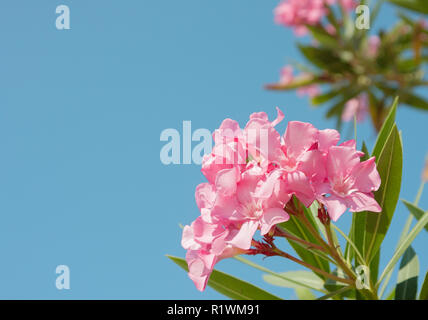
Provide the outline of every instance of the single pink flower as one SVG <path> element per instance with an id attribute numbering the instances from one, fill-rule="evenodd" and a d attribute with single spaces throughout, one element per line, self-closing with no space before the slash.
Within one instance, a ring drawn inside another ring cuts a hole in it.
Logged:
<path id="1" fill-rule="evenodd" d="M 227 258 L 240 254 L 245 253 L 245 251 L 231 246 L 228 242 L 230 236 L 236 234 L 237 229 L 230 225 L 226 229 L 220 224 L 207 223 L 200 216 L 189 226 L 185 226 L 183 230 L 182 240 L 181 244 L 187 250 L 186 259 L 189 271 L 188 274 L 195 284 L 198 290 L 203 291 L 205 288 L 215 264 L 221 260 Z"/>
<path id="2" fill-rule="evenodd" d="M 368 113 L 368 100 L 367 95 L 363 94 L 362 94 L 355 98 L 354 98 L 348 101 L 345 105 L 344 112 L 343 110 L 342 116 L 342 120 L 347 122 L 348 121 L 352 121 L 355 115 L 356 117 L 357 122 L 362 122 L 365 120 Z"/>
<path id="3" fill-rule="evenodd" d="M 369 37 L 368 41 L 367 52 L 368 56 L 373 57 L 374 57 L 377 55 L 381 42 L 380 38 L 376 35 L 373 35 Z"/>
<path id="4" fill-rule="evenodd" d="M 334 146 L 329 149 L 326 163 L 327 175 L 327 180 L 317 191 L 319 195 L 318 200 L 325 205 L 332 220 L 335 221 L 345 212 L 348 207 L 351 212 L 369 211 L 376 212 L 380 212 L 381 208 L 374 198 L 372 192 L 378 190 L 381 182 L 379 174 L 376 169 L 375 158 L 373 157 L 363 162 L 360 162 L 361 153 L 351 147 L 341 146 Z"/>
<path id="5" fill-rule="evenodd" d="M 286 221 L 290 218 L 283 209 L 285 205 L 289 200 L 291 196 L 286 192 L 283 182 L 279 180 L 265 180 L 263 169 L 253 162 L 248 164 L 251 168 L 245 172 L 236 186 L 236 193 L 230 196 L 218 196 L 216 200 L 216 207 L 212 214 L 214 215 L 216 220 L 228 221 L 240 225 L 240 229 L 228 243 L 234 246 L 245 250 L 250 248 L 252 239 L 256 231 L 260 229 L 262 235 L 266 234 L 275 224 Z"/>
<path id="6" fill-rule="evenodd" d="M 281 147 L 281 151 L 274 160 L 277 165 L 277 171 L 281 173 L 275 173 L 274 176 L 285 181 L 286 188 L 287 192 L 294 195 L 308 207 L 316 198 L 312 185 L 313 183 L 322 181 L 325 177 L 325 162 L 327 151 L 330 146 L 336 145 L 340 138 L 339 132 L 330 129 L 324 130 L 318 130 L 309 123 L 294 121 L 290 121 L 284 134 Z"/>

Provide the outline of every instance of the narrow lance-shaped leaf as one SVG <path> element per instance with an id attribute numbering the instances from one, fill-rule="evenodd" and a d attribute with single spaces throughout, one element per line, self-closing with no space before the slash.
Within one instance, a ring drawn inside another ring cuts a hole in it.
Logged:
<path id="1" fill-rule="evenodd" d="M 420 208 L 409 202 L 405 200 L 402 200 L 402 201 L 405 205 L 411 214 L 419 221 L 424 214 L 424 211 Z M 428 225 L 426 225 L 425 228 L 426 231 L 428 231 Z"/>
<path id="2" fill-rule="evenodd" d="M 428 14 L 428 2 L 425 0 L 389 0 L 389 2 L 407 9 L 421 13 Z"/>
<path id="3" fill-rule="evenodd" d="M 323 288 L 323 281 L 313 273 L 308 271 L 296 271 L 280 273 L 275 272 L 254 262 L 244 258 L 240 256 L 235 256 L 234 259 L 263 272 L 268 273 L 262 277 L 267 282 L 274 285 L 283 286 L 289 288 L 304 288 L 319 291 L 325 294 L 325 290 Z"/>
<path id="4" fill-rule="evenodd" d="M 268 274 L 263 275 L 263 280 L 270 284 L 281 287 L 292 288 L 294 289 L 299 288 L 311 289 L 319 291 L 324 291 L 324 281 L 312 272 L 303 270 L 299 271 L 291 271 L 279 273 L 278 275 Z M 287 278 L 292 279 L 292 281 L 287 280 Z"/>
<path id="5" fill-rule="evenodd" d="M 380 283 L 388 273 L 389 271 L 393 269 L 395 265 L 416 237 L 420 232 L 428 223 L 428 210 L 424 215 L 416 224 L 413 228 L 407 235 L 401 243 L 401 244 L 394 254 L 390 261 L 387 264 L 380 277 L 376 286 L 379 286 Z"/>
<path id="6" fill-rule="evenodd" d="M 324 285 L 325 288 L 330 292 L 336 292 L 336 294 L 330 298 L 339 300 L 344 298 L 347 297 L 353 297 L 355 293 L 355 291 L 351 291 L 347 290 L 342 292 L 341 288 L 342 289 L 346 287 L 347 289 L 349 286 L 343 284 L 331 279 L 327 279 Z M 346 277 L 344 273 L 341 269 L 336 268 L 332 273 L 337 276 L 344 278 Z"/>
<path id="7" fill-rule="evenodd" d="M 312 292 L 312 291 L 306 288 L 296 288 L 295 291 L 296 295 L 299 300 L 315 300 L 316 298 L 316 297 Z"/>
<path id="8" fill-rule="evenodd" d="M 424 282 L 423 282 L 421 290 L 419 296 L 419 300 L 428 300 L 428 271 L 425 276 Z"/>
<path id="9" fill-rule="evenodd" d="M 365 255 L 366 261 L 370 263 L 371 259 L 375 256 L 386 234 L 393 216 L 399 196 L 401 184 L 402 168 L 402 145 L 398 130 L 395 123 L 386 141 L 385 145 L 376 161 L 379 174 L 381 178 L 381 185 L 378 191 L 375 192 L 375 199 L 383 210 L 379 213 L 368 213 L 366 221 Z"/>
<path id="10" fill-rule="evenodd" d="M 352 70 L 349 64 L 343 61 L 336 53 L 335 49 L 331 48 L 308 46 L 303 45 L 299 44 L 298 47 L 303 55 L 312 63 L 321 69 L 330 71 L 335 72 L 341 72 L 344 70 Z"/>
<path id="11" fill-rule="evenodd" d="M 342 93 L 343 88 L 337 88 L 339 89 L 334 89 L 325 93 L 318 95 L 311 99 L 311 103 L 314 105 L 318 105 L 326 102 L 334 98 L 340 94 Z"/>
<path id="12" fill-rule="evenodd" d="M 418 258 L 412 246 L 408 247 L 403 256 L 398 274 L 398 278 L 396 287 L 395 292 L 395 300 L 415 300 L 417 293 L 418 278 L 419 272 L 419 263 Z"/>
<path id="13" fill-rule="evenodd" d="M 310 30 L 314 38 L 319 41 L 322 45 L 327 46 L 325 47 L 336 48 L 337 46 L 337 41 L 336 37 L 327 32 L 323 27 L 319 26 L 317 26 L 307 25 L 306 27 Z"/>
<path id="14" fill-rule="evenodd" d="M 370 275 L 370 279 L 372 283 L 376 283 L 378 276 L 379 270 L 380 256 L 381 252 L 381 248 L 379 248 L 377 252 L 369 264 Z"/>
<path id="15" fill-rule="evenodd" d="M 232 299 L 237 300 L 280 300 L 282 299 L 272 294 L 249 283 L 227 274 L 214 269 L 208 281 L 208 285 L 218 292 Z M 188 271 L 188 267 L 186 261 L 182 258 L 171 256 L 166 256 L 171 260 L 185 270 Z"/>
<path id="16" fill-rule="evenodd" d="M 315 76 L 311 78 L 303 78 L 301 79 L 297 78 L 292 81 L 293 82 L 287 83 L 279 83 L 269 84 L 265 86 L 266 89 L 271 90 L 291 90 L 296 89 L 300 87 L 304 87 L 313 84 L 320 82 L 320 79 Z"/>
<path id="17" fill-rule="evenodd" d="M 382 150 L 385 145 L 387 139 L 391 132 L 394 125 L 396 116 L 396 112 L 398 105 L 398 96 L 394 101 L 385 120 L 376 140 L 374 147 L 372 151 L 372 156 L 374 156 L 378 158 Z"/>
<path id="18" fill-rule="evenodd" d="M 428 110 L 428 102 L 423 98 L 415 94 L 408 92 L 400 94 L 400 97 L 402 101 L 403 102 L 409 106 L 418 109 L 424 110 Z"/>

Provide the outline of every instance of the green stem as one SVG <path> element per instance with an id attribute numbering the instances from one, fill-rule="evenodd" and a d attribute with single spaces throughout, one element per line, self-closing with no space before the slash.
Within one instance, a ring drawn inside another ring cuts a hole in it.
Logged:
<path id="1" fill-rule="evenodd" d="M 421 196 L 422 195 L 425 184 L 425 181 L 422 181 L 420 186 L 419 188 L 413 204 L 416 206 L 418 206 Z"/>
<path id="2" fill-rule="evenodd" d="M 336 245 L 333 240 L 331 226 L 328 222 L 325 226 L 327 236 L 328 240 L 331 250 L 332 257 L 339 263 L 339 265 L 342 269 L 348 276 L 349 277 L 354 280 L 356 279 L 356 276 L 354 272 L 350 269 L 339 255 L 336 248 Z"/>
<path id="3" fill-rule="evenodd" d="M 315 249 L 319 250 L 323 252 L 327 252 L 324 247 L 320 246 L 320 245 L 309 242 L 295 236 L 277 227 L 275 235 L 281 237 L 283 237 L 302 244 L 306 246 L 310 249 Z"/>

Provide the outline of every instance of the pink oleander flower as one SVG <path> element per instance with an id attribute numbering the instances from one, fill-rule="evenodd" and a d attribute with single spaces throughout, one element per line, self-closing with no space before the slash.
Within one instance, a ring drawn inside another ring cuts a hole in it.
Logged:
<path id="1" fill-rule="evenodd" d="M 317 85 L 313 84 L 308 86 L 298 88 L 297 91 L 297 95 L 300 97 L 307 95 L 311 98 L 312 98 L 320 94 L 321 92 L 320 87 Z"/>
<path id="2" fill-rule="evenodd" d="M 281 24 L 293 28 L 296 35 L 301 36 L 307 33 L 306 25 L 317 25 L 327 13 L 324 0 L 284 0 L 275 8 L 274 13 L 275 17 L 274 19 L 277 24 Z"/>
<path id="3" fill-rule="evenodd" d="M 381 42 L 380 38 L 376 35 L 373 35 L 369 37 L 367 45 L 367 53 L 369 57 L 373 57 L 377 56 L 378 50 Z"/>
<path id="4" fill-rule="evenodd" d="M 337 0 L 282 0 L 274 10 L 274 21 L 278 24 L 294 28 L 294 33 L 298 36 L 302 36 L 307 34 L 308 30 L 306 25 L 310 25 L 313 26 L 321 23 L 323 19 L 328 13 L 328 6 L 335 4 Z M 354 0 L 339 0 L 340 5 L 346 10 L 351 10 L 355 8 L 358 3 Z"/>
<path id="5" fill-rule="evenodd" d="M 370 211 L 375 212 L 380 212 L 381 208 L 374 198 L 372 192 L 377 190 L 380 186 L 381 180 L 376 168 L 375 159 L 374 157 L 360 163 L 361 152 L 356 151 L 354 147 L 350 147 L 346 146 L 334 146 L 329 148 L 326 162 L 327 176 L 327 181 L 318 188 L 317 192 L 322 195 L 317 199 L 326 206 L 330 218 L 335 221 L 348 209 L 352 212 Z"/>
<path id="6" fill-rule="evenodd" d="M 348 101 L 345 105 L 344 112 L 343 110 L 342 116 L 342 120 L 346 122 L 353 120 L 355 114 L 357 122 L 362 122 L 365 120 L 368 113 L 368 99 L 366 94 L 362 94 L 355 98 L 354 98 Z"/>
<path id="7" fill-rule="evenodd" d="M 195 284 L 198 290 L 203 291 L 215 264 L 222 259 L 245 253 L 254 254 L 254 236 L 259 231 L 261 235 L 267 237 L 275 234 L 275 226 L 280 223 L 286 223 L 289 219 L 289 214 L 285 209 L 293 194 L 308 208 L 315 200 L 325 206 L 331 219 L 335 221 L 348 209 L 353 212 L 369 210 L 376 212 L 381 210 L 372 193 L 379 188 L 380 178 L 373 158 L 360 163 L 363 153 L 356 150 L 355 141 L 351 140 L 338 145 L 340 133 L 331 129 L 319 130 L 309 123 L 290 121 L 282 137 L 274 127 L 284 119 L 283 113 L 277 108 L 277 118 L 271 122 L 265 112 L 252 113 L 245 127 L 241 129 L 235 120 L 225 119 L 213 135 L 215 145 L 211 153 L 203 158 L 202 171 L 208 181 L 197 186 L 195 193 L 196 203 L 200 211 L 200 217 L 183 229 L 182 246 L 187 250 L 186 259 L 189 270 L 188 274 Z"/>
<path id="8" fill-rule="evenodd" d="M 327 24 L 325 27 L 325 30 L 331 35 L 336 35 L 337 31 L 335 27 L 331 24 Z"/>
<path id="9" fill-rule="evenodd" d="M 221 225 L 209 223 L 199 217 L 189 226 L 185 226 L 183 230 L 182 245 L 187 250 L 186 259 L 189 271 L 188 274 L 194 283 L 198 290 L 203 291 L 205 288 L 215 264 L 222 259 L 231 257 L 245 252 L 246 251 L 233 247 L 227 243 L 228 239 L 233 231 L 237 231 L 232 228 L 224 229 Z"/>

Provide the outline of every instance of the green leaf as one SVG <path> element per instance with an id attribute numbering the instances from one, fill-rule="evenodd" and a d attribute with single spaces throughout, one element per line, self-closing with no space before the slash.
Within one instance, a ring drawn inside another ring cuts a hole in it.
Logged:
<path id="1" fill-rule="evenodd" d="M 423 98 L 415 94 L 409 92 L 405 92 L 400 94 L 400 98 L 402 102 L 409 106 L 414 107 L 414 108 L 424 110 L 428 110 L 428 102 Z"/>
<path id="2" fill-rule="evenodd" d="M 377 287 L 389 271 L 393 268 L 400 258 L 411 244 L 416 237 L 420 232 L 428 223 L 428 210 L 416 224 L 413 228 L 407 235 L 401 243 L 399 247 L 395 252 L 393 256 L 386 266 L 382 273 L 382 274 L 379 278 L 377 285 Z"/>
<path id="3" fill-rule="evenodd" d="M 306 288 L 296 288 L 295 291 L 296 295 L 299 300 L 315 300 L 316 298 L 316 297 L 312 292 L 312 291 Z"/>
<path id="4" fill-rule="evenodd" d="M 375 192 L 375 199 L 383 210 L 379 213 L 368 213 L 366 223 L 366 231 L 365 248 L 364 253 L 366 258 L 365 260 L 370 263 L 371 259 L 375 256 L 386 234 L 393 216 L 397 203 L 400 191 L 402 171 L 402 145 L 398 130 L 394 123 L 391 131 L 379 156 L 376 160 L 378 172 L 381 178 L 381 185 L 378 191 Z"/>
<path id="5" fill-rule="evenodd" d="M 324 47 L 320 47 L 306 46 L 299 44 L 298 46 L 303 56 L 313 64 L 321 69 L 326 70 L 333 72 L 343 72 L 343 70 L 352 70 L 351 66 L 347 63 L 342 60 L 336 53 L 335 49 L 329 49 Z"/>
<path id="6" fill-rule="evenodd" d="M 428 300 L 428 273 L 427 271 L 421 290 L 419 296 L 419 300 Z"/>
<path id="7" fill-rule="evenodd" d="M 346 297 L 350 297 L 353 293 L 347 290 L 346 290 L 342 293 L 341 289 L 345 288 L 349 288 L 349 286 L 340 282 L 331 279 L 327 279 L 324 285 L 324 287 L 330 292 L 335 294 L 330 296 L 335 299 L 342 299 Z M 342 278 L 346 278 L 344 272 L 340 269 L 337 268 L 333 270 L 332 274 Z"/>
<path id="8" fill-rule="evenodd" d="M 411 214 L 419 221 L 424 214 L 424 211 L 418 207 L 411 203 L 405 200 L 402 200 L 402 201 L 405 205 Z M 428 225 L 426 225 L 425 228 L 426 231 L 428 231 Z"/>
<path id="9" fill-rule="evenodd" d="M 299 287 L 316 290 L 325 293 L 325 291 L 322 287 L 318 286 L 314 286 L 306 281 L 301 282 L 298 277 L 292 279 L 293 274 L 288 275 L 287 273 L 277 273 L 258 264 L 254 262 L 244 258 L 240 256 L 236 256 L 233 258 L 254 268 L 267 273 L 275 279 L 279 279 L 283 281 L 283 285 L 285 283 L 292 284 L 285 287 L 295 288 Z M 321 279 L 317 277 L 317 280 L 322 281 Z M 314 277 L 316 276 L 311 273 Z M 281 286 L 280 284 L 277 285 Z"/>
<path id="10" fill-rule="evenodd" d="M 379 133 L 372 151 L 372 156 L 376 156 L 376 160 L 378 158 L 382 150 L 382 149 L 385 145 L 387 139 L 391 132 L 394 125 L 396 116 L 396 112 L 398 105 L 398 97 L 396 97 L 391 107 L 382 127 Z"/>
<path id="11" fill-rule="evenodd" d="M 370 276 L 370 280 L 372 283 L 376 283 L 378 277 L 379 269 L 380 257 L 381 249 L 380 247 L 375 256 L 374 256 L 369 264 Z"/>
<path id="12" fill-rule="evenodd" d="M 297 288 L 313 289 L 319 291 L 324 291 L 324 281 L 315 274 L 313 272 L 301 270 L 302 271 L 290 271 L 286 272 L 278 273 L 278 275 L 268 274 L 263 275 L 263 280 L 270 284 L 277 286 L 296 289 Z M 292 279 L 292 282 L 286 279 Z"/>
<path id="13" fill-rule="evenodd" d="M 313 98 L 312 97 L 311 103 L 314 105 L 318 105 L 326 102 L 334 98 L 338 95 L 340 94 L 343 89 L 344 88 L 338 88 L 340 89 L 335 89 L 323 94 L 318 95 Z"/>
<path id="14" fill-rule="evenodd" d="M 282 300 L 282 299 L 249 283 L 227 274 L 220 271 L 214 269 L 208 281 L 208 285 L 218 292 L 232 299 L 237 300 Z M 186 271 L 188 271 L 187 263 L 184 259 L 177 257 L 168 255 L 166 256 L 179 266 Z"/>
<path id="15" fill-rule="evenodd" d="M 317 299 L 318 300 L 326 300 L 330 298 L 335 298 L 333 297 L 340 296 L 338 297 L 344 296 L 345 293 L 348 293 L 346 292 L 352 289 L 352 287 L 350 286 L 345 286 L 347 287 L 342 287 L 335 291 L 325 295 Z"/>
<path id="16" fill-rule="evenodd" d="M 414 11 L 421 13 L 428 14 L 428 2 L 425 0 L 387 0 L 390 2 L 398 6 Z"/>
<path id="17" fill-rule="evenodd" d="M 407 58 L 397 62 L 397 67 L 399 72 L 402 73 L 409 73 L 416 72 L 418 69 L 420 65 L 420 61 L 417 61 L 413 58 Z"/>
<path id="18" fill-rule="evenodd" d="M 364 256 L 364 246 L 366 234 L 365 226 L 366 224 L 367 212 L 354 212 L 352 218 L 351 231 L 350 229 L 349 237 L 356 247 L 360 253 Z M 361 151 L 365 154 L 361 159 L 361 161 L 366 161 L 369 157 L 369 153 L 365 142 L 363 142 Z M 349 246 L 348 250 L 350 251 L 350 257 L 356 257 L 353 248 Z M 357 259 L 356 262 L 357 265 Z"/>
<path id="19" fill-rule="evenodd" d="M 337 46 L 337 41 L 336 37 L 330 34 L 323 28 L 319 26 L 317 26 L 307 25 L 306 27 L 310 30 L 314 38 L 318 41 L 323 45 L 328 47 L 332 47 L 336 48 Z"/>
<path id="20" fill-rule="evenodd" d="M 394 300 L 395 296 L 395 287 L 387 296 L 385 299 L 386 300 Z"/>
<path id="21" fill-rule="evenodd" d="M 419 263 L 418 258 L 413 248 L 410 245 L 406 250 L 403 256 L 398 274 L 398 278 L 396 287 L 395 292 L 395 300 L 415 300 L 417 293 L 418 278 L 419 272 Z"/>

